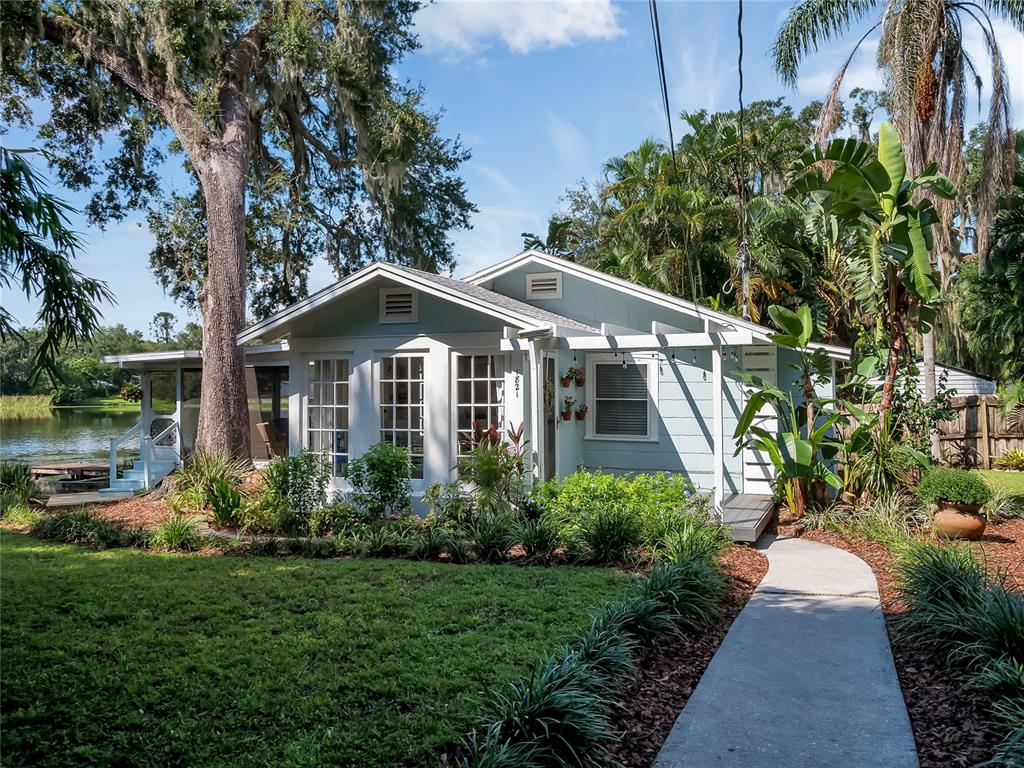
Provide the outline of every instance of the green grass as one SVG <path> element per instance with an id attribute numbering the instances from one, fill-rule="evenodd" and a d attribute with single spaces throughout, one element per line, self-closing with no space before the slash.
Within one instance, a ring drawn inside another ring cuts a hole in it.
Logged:
<path id="1" fill-rule="evenodd" d="M 979 470 L 993 490 L 1000 491 L 1017 497 L 1024 503 L 1024 472 L 1003 471 L 989 470 Z"/>
<path id="2" fill-rule="evenodd" d="M 116 396 L 108 397 L 96 397 L 86 398 L 82 400 L 62 404 L 55 407 L 62 408 L 99 408 L 105 411 L 122 412 L 136 412 L 141 410 L 141 404 L 137 402 L 133 403 L 122 399 Z"/>
<path id="3" fill-rule="evenodd" d="M 27 418 L 46 418 L 51 416 L 51 405 L 52 397 L 48 395 L 2 395 L 0 399 L 0 420 Z"/>
<path id="4" fill-rule="evenodd" d="M 318 561 L 289 559 L 176 556 L 125 550 L 93 551 L 4 532 L 0 538 L 2 605 L 3 685 L 0 694 L 0 742 L 6 766 L 143 765 L 251 766 L 388 765 L 436 764 L 439 749 L 466 734 L 488 690 L 524 673 L 540 656 L 584 627 L 589 607 L 623 593 L 626 576 L 614 570 L 571 567 L 459 566 L 391 560 Z"/>

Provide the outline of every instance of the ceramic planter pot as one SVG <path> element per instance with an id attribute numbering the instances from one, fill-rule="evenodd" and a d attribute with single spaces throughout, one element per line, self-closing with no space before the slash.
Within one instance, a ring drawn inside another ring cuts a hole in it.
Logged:
<path id="1" fill-rule="evenodd" d="M 583 421 L 586 417 L 586 412 L 584 412 L 576 411 L 575 416 L 577 421 Z"/>
<path id="2" fill-rule="evenodd" d="M 561 416 L 563 420 L 568 421 L 572 418 L 572 410 L 566 410 L 561 412 Z"/>
<path id="3" fill-rule="evenodd" d="M 584 387 L 585 383 L 585 379 L 586 378 L 582 377 L 575 380 L 577 381 L 575 382 L 578 387 Z"/>
<path id="4" fill-rule="evenodd" d="M 572 384 L 572 379 L 563 376 L 560 380 L 561 388 L 569 388 Z"/>
<path id="5" fill-rule="evenodd" d="M 975 504 L 956 504 L 940 500 L 939 507 L 934 516 L 932 525 L 933 529 L 950 538 L 959 539 L 975 540 L 980 538 L 986 529 L 986 519 L 979 513 L 981 505 Z"/>

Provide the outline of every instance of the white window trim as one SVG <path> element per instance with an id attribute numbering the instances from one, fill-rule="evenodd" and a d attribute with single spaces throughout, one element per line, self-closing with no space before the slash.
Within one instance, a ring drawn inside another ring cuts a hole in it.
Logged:
<path id="1" fill-rule="evenodd" d="M 424 366 L 422 415 L 423 419 L 423 478 L 410 478 L 415 492 L 419 484 L 430 483 L 428 461 L 432 447 L 427 443 L 431 440 L 429 399 L 430 383 L 430 366 L 429 359 L 432 353 L 429 349 L 412 348 L 407 349 L 378 350 L 373 353 L 372 397 L 374 416 L 374 434 L 371 445 L 381 442 L 381 433 L 384 429 L 381 414 L 382 403 L 380 392 L 383 362 L 385 358 L 410 357 L 422 357 Z"/>
<path id="2" fill-rule="evenodd" d="M 508 381 L 511 363 L 511 354 L 492 347 L 467 347 L 465 348 L 449 348 L 449 389 L 450 393 L 449 408 L 449 432 L 451 471 L 450 476 L 453 481 L 458 478 L 458 447 L 458 404 L 457 389 L 458 385 L 457 364 L 459 355 L 494 355 L 503 357 L 505 369 L 505 381 L 503 395 L 504 401 L 502 406 L 504 418 L 504 423 L 498 426 L 503 436 L 509 425 L 509 402 Z"/>
<path id="3" fill-rule="evenodd" d="M 527 273 L 525 277 L 526 283 L 526 298 L 535 300 L 542 299 L 561 299 L 563 282 L 562 272 L 544 272 L 540 273 Z M 551 279 L 555 279 L 557 286 L 555 292 L 535 293 L 532 284 L 534 278 Z"/>
<path id="4" fill-rule="evenodd" d="M 378 301 L 379 315 L 379 322 L 382 324 L 394 324 L 412 322 L 418 322 L 418 291 L 410 287 L 392 287 L 379 289 Z M 389 317 L 385 316 L 386 299 L 389 295 L 411 294 L 412 303 L 410 313 L 406 315 Z"/>
<path id="5" fill-rule="evenodd" d="M 353 459 L 352 448 L 353 420 L 352 389 L 353 366 L 352 355 L 348 353 L 342 354 L 334 352 L 324 352 L 322 353 L 311 353 L 304 355 L 300 358 L 303 369 L 302 373 L 301 408 L 300 420 L 301 426 L 301 443 L 300 450 L 310 450 L 309 443 L 310 436 L 309 413 L 309 385 L 308 371 L 311 363 L 320 360 L 346 361 L 348 365 L 348 402 L 347 407 L 349 424 L 346 430 L 348 434 L 348 460 L 350 464 Z M 337 485 L 342 485 L 347 488 L 347 478 L 335 474 L 332 460 L 331 473 L 331 481 Z"/>
<path id="6" fill-rule="evenodd" d="M 585 439 L 590 440 L 617 442 L 659 442 L 659 421 L 658 416 L 659 362 L 656 356 L 646 355 L 641 356 L 626 353 L 621 355 L 609 354 L 588 354 L 586 362 L 586 402 L 588 409 Z M 617 435 L 602 435 L 595 432 L 597 420 L 596 403 L 596 364 L 616 364 L 621 366 L 623 363 L 647 366 L 648 418 L 648 431 L 646 435 L 629 436 Z"/>

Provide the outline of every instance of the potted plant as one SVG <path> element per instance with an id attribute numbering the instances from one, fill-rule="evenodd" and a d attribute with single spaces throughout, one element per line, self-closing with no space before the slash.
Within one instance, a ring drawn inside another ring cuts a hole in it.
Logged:
<path id="1" fill-rule="evenodd" d="M 577 421 L 583 421 L 585 418 L 588 411 L 588 405 L 584 404 L 578 407 L 575 412 L 575 417 Z"/>
<path id="2" fill-rule="evenodd" d="M 563 420 L 568 421 L 572 418 L 572 412 L 576 402 L 574 398 L 570 396 L 564 397 L 561 412 L 561 416 Z"/>
<path id="3" fill-rule="evenodd" d="M 584 387 L 586 379 L 585 369 L 581 367 L 571 367 L 568 372 L 575 383 L 577 387 Z"/>
<path id="4" fill-rule="evenodd" d="M 986 518 L 980 513 L 981 507 L 992 497 L 992 491 L 981 476 L 976 473 L 963 469 L 936 468 L 926 474 L 917 488 L 918 495 L 925 502 L 937 505 L 932 528 L 950 538 L 979 539 L 986 528 Z"/>
<path id="5" fill-rule="evenodd" d="M 574 380 L 573 369 L 569 368 L 566 372 L 561 375 L 560 380 L 560 384 L 562 388 L 568 388 L 573 385 Z"/>

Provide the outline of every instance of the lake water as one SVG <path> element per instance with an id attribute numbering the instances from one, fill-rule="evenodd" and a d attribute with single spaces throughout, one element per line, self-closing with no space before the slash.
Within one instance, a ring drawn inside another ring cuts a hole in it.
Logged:
<path id="1" fill-rule="evenodd" d="M 4 461 L 16 461 L 34 464 L 80 459 L 87 460 L 106 459 L 109 451 L 109 438 L 119 436 L 139 420 L 139 412 L 112 413 L 101 408 L 61 408 L 51 410 L 51 418 L 0 420 L 0 455 Z"/>

